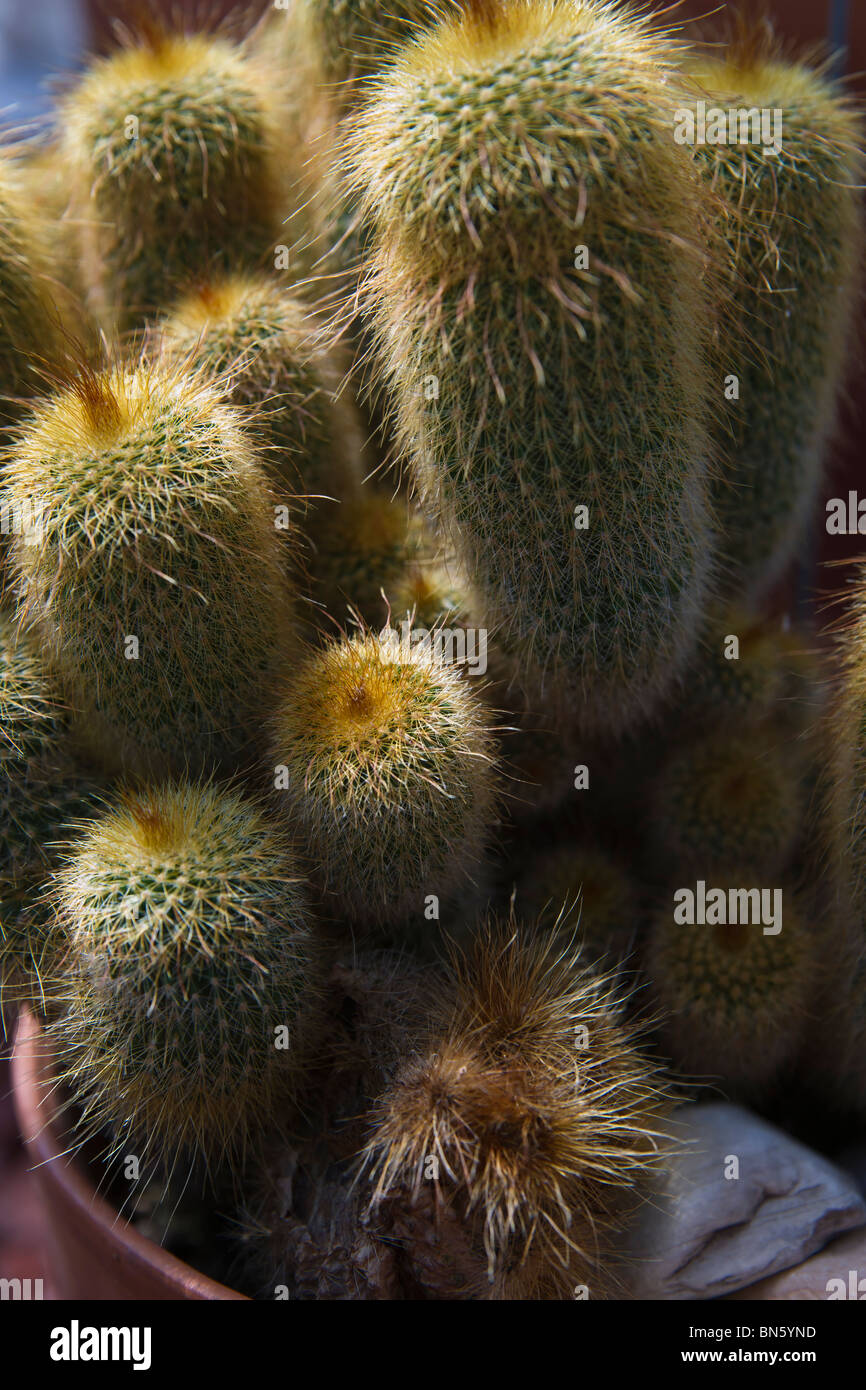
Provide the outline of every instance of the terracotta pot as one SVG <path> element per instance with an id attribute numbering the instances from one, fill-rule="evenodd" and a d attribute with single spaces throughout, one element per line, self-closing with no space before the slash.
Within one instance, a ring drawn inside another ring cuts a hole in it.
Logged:
<path id="1" fill-rule="evenodd" d="M 45 1210 L 52 1285 L 58 1297 L 79 1300 L 237 1300 L 245 1297 L 201 1274 L 138 1233 L 99 1196 L 81 1169 L 65 1154 L 56 1129 L 57 1108 L 52 1092 L 52 1069 L 38 1022 L 23 1009 L 18 1020 L 12 1063 L 12 1079 L 17 1120 L 31 1166 L 38 1181 Z"/>

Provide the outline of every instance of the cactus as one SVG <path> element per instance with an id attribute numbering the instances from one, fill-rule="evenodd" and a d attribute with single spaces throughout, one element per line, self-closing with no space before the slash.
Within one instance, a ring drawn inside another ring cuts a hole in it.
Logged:
<path id="1" fill-rule="evenodd" d="M 786 656 L 781 633 L 757 611 L 734 606 L 716 609 L 708 618 L 703 635 L 700 659 L 695 661 L 691 679 L 687 682 L 690 710 L 700 718 L 709 717 L 735 721 L 762 717 L 771 711 L 785 692 Z"/>
<path id="2" fill-rule="evenodd" d="M 481 865 L 494 802 L 492 744 L 482 710 L 463 678 L 419 645 L 404 651 L 395 644 L 366 634 L 311 654 L 288 681 L 272 724 L 276 783 L 292 817 L 303 831 L 337 908 L 352 919 L 392 927 L 411 915 L 421 918 L 430 895 L 447 902 L 469 888 Z"/>
<path id="3" fill-rule="evenodd" d="M 589 842 L 564 842 L 534 858 L 519 884 L 517 901 L 526 920 L 538 921 L 547 928 L 578 935 L 584 962 L 610 957 L 610 964 L 627 959 L 633 950 L 640 920 L 639 891 L 626 866 L 601 848 Z"/>
<path id="4" fill-rule="evenodd" d="M 695 234 L 706 227 L 705 196 L 690 162 L 671 137 L 667 77 L 676 49 L 641 20 L 603 4 L 523 0 L 507 6 L 492 0 L 414 40 L 371 86 L 372 97 L 355 119 L 347 150 L 353 186 L 375 234 L 365 299 L 377 333 L 381 369 L 394 394 L 396 422 L 425 505 L 453 540 L 499 639 L 527 669 L 537 667 L 578 706 L 581 723 L 618 731 L 645 717 L 672 687 L 694 643 L 711 572 L 705 415 L 708 386 L 709 255 Z"/>
<path id="5" fill-rule="evenodd" d="M 611 1292 L 613 1269 L 608 1238 L 659 1159 L 659 1127 L 667 1098 L 658 1072 L 639 1052 L 633 1030 L 622 1019 L 609 978 L 589 973 L 547 933 L 528 934 L 511 922 L 484 928 L 471 955 L 455 960 L 452 997 L 445 996 L 432 1025 L 426 1048 L 406 1063 L 374 1108 L 374 1130 L 365 1150 L 364 1167 L 373 1185 L 372 1213 L 404 1250 L 404 1259 L 428 1297 L 571 1297 L 575 1282 L 587 1284 L 592 1298 Z"/>
<path id="6" fill-rule="evenodd" d="M 318 63 L 320 80 L 330 87 L 339 112 L 346 113 L 362 94 L 365 79 L 386 65 L 421 26 L 434 18 L 434 6 L 426 0 L 301 0 L 295 8 L 295 22 L 284 36 L 294 47 L 305 34 Z M 439 14 L 459 8 L 455 0 L 441 0 L 436 8 Z"/>
<path id="7" fill-rule="evenodd" d="M 765 25 L 745 26 L 721 56 L 695 57 L 686 65 L 708 103 L 725 109 L 782 111 L 781 150 L 777 153 L 762 140 L 698 146 L 698 164 L 711 187 L 738 210 L 725 222 L 732 295 L 721 321 L 716 394 L 722 423 L 719 442 L 725 462 L 713 492 L 728 587 L 738 593 L 764 593 L 796 556 L 818 496 L 846 358 L 862 241 L 861 185 L 863 129 L 853 102 L 829 73 L 788 59 Z M 724 382 L 733 375 L 739 379 L 739 399 L 729 401 Z"/>
<path id="8" fill-rule="evenodd" d="M 673 907 L 660 912 L 651 926 L 646 965 L 657 999 L 666 1016 L 661 1038 L 672 1059 L 689 1075 L 720 1079 L 726 1092 L 758 1099 L 795 1057 L 807 1019 L 818 962 L 814 947 L 814 937 L 793 893 L 784 892 L 781 931 L 766 935 L 763 923 L 685 924 L 676 922 Z M 749 890 L 750 871 L 744 867 L 741 872 L 727 872 L 722 890 L 728 900 L 730 887 Z"/>
<path id="9" fill-rule="evenodd" d="M 314 1025 L 319 985 L 318 953 L 306 892 L 288 838 L 256 807 L 228 788 L 180 780 L 131 793 L 83 830 L 58 875 L 52 899 L 68 945 L 45 991 L 58 1015 L 50 1030 L 64 1076 L 82 1103 L 82 1133 L 110 1127 L 115 1149 L 155 1158 L 170 1168 L 179 1156 L 201 1158 L 210 1166 L 241 1156 L 281 1102 L 299 1086 Z"/>
<path id="10" fill-rule="evenodd" d="M 37 503 L 44 537 L 38 546 L 14 536 L 11 556 L 24 618 L 38 625 L 81 717 L 76 724 L 110 768 L 193 766 L 240 756 L 248 740 L 250 723 L 274 674 L 286 619 L 279 545 L 262 468 L 243 427 L 243 417 L 208 385 L 178 373 L 145 366 L 118 366 L 95 372 L 83 368 L 65 391 L 39 404 L 6 463 L 5 495 L 14 507 Z"/>
<path id="11" fill-rule="evenodd" d="M 0 884 L 17 885 L 34 882 L 46 875 L 55 858 L 52 840 L 66 822 L 80 814 L 93 789 L 76 773 L 70 746 L 70 712 L 61 699 L 33 633 L 21 630 L 12 612 L 0 609 Z"/>
<path id="12" fill-rule="evenodd" d="M 703 736 L 675 750 L 658 777 L 651 808 L 653 844 L 658 855 L 684 873 L 706 874 L 713 869 L 740 865 L 754 873 L 771 873 L 780 869 L 794 849 L 804 818 L 803 762 L 790 742 L 774 738 L 772 728 L 760 723 L 742 730 L 724 730 Z"/>
<path id="13" fill-rule="evenodd" d="M 0 429 L 6 430 L 21 414 L 22 400 L 37 393 L 46 369 L 55 366 L 60 354 L 59 316 L 54 308 L 50 273 L 53 269 L 45 221 L 34 208 L 28 192 L 24 165 L 21 160 L 4 151 L 0 160 L 0 332 Z"/>
<path id="14" fill-rule="evenodd" d="M 281 140 L 279 85 L 265 63 L 219 37 L 167 33 L 152 25 L 144 37 L 95 62 L 60 105 L 59 122 L 73 189 L 73 205 L 81 230 L 81 260 L 95 313 L 104 322 L 121 329 L 137 327 L 206 272 L 255 268 L 281 239 L 281 224 L 288 210 L 276 151 Z"/>
<path id="15" fill-rule="evenodd" d="M 325 342 L 323 333 L 308 305 L 263 276 L 233 275 L 199 287 L 183 299 L 161 323 L 157 341 L 169 362 L 201 366 L 211 377 L 222 378 L 229 374 L 231 398 L 238 406 L 258 412 L 268 446 L 265 460 L 279 490 L 341 499 L 355 496 L 360 486 L 362 441 L 351 405 L 343 399 L 335 399 L 344 375 L 342 364 Z"/>
<path id="16" fill-rule="evenodd" d="M 466 620 L 473 602 L 455 565 L 438 553 L 435 541 L 419 515 L 403 501 L 368 486 L 356 499 L 313 520 L 307 530 L 314 550 L 308 566 L 314 581 L 313 595 L 331 617 L 341 617 L 348 607 L 366 624 L 378 631 L 390 616 L 393 623 L 414 615 L 414 625 L 430 630 L 438 623 L 455 624 Z"/>

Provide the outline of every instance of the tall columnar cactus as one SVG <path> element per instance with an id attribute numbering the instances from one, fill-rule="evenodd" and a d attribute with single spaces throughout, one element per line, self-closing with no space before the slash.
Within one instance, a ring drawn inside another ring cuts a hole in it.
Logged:
<path id="1" fill-rule="evenodd" d="M 611 1292 L 613 1265 L 608 1247 L 610 1229 L 634 1203 L 636 1192 L 659 1160 L 659 1126 L 666 1101 L 658 1070 L 641 1055 L 633 1030 L 622 1020 L 610 978 L 589 973 L 560 949 L 551 934 L 529 935 L 512 922 L 483 931 L 472 955 L 456 964 L 452 995 L 439 1006 L 426 1046 L 406 1062 L 377 1104 L 364 1162 L 373 1184 L 373 1213 L 401 1246 L 412 1273 L 429 1297 L 573 1297 L 575 1284 L 584 1284 L 593 1299 Z"/>
<path id="2" fill-rule="evenodd" d="M 221 38 L 166 33 L 154 27 L 144 37 L 95 62 L 61 104 L 59 122 L 73 185 L 85 278 L 99 317 L 122 328 L 138 326 L 204 273 L 255 267 L 285 239 L 282 224 L 289 212 L 277 152 L 281 141 L 279 80 L 266 64 Z"/>
<path id="3" fill-rule="evenodd" d="M 458 893 L 469 894 L 482 864 L 494 799 L 492 744 L 483 709 L 464 678 L 436 658 L 435 650 L 402 646 L 395 632 L 392 644 L 370 634 L 335 644 L 310 655 L 289 679 L 273 721 L 275 783 L 291 817 L 302 830 L 321 869 L 332 904 L 353 920 L 402 929 L 403 919 L 414 918 L 423 928 L 431 900 L 451 902 Z M 431 936 L 435 934 L 435 915 L 428 913 Z"/>
<path id="4" fill-rule="evenodd" d="M 341 499 L 353 498 L 360 488 L 362 440 L 351 403 L 338 395 L 345 374 L 343 364 L 326 343 L 323 330 L 310 306 L 265 276 L 232 275 L 199 287 L 179 302 L 161 324 L 157 341 L 169 363 L 200 365 L 209 375 L 226 379 L 235 404 L 256 410 L 268 445 L 264 459 L 280 491 Z"/>
<path id="5" fill-rule="evenodd" d="M 755 872 L 773 873 L 781 868 L 795 847 L 804 818 L 803 759 L 789 741 L 774 738 L 771 726 L 759 723 L 744 729 L 724 729 L 688 742 L 674 752 L 659 775 L 651 807 L 652 835 L 657 854 L 672 867 L 703 876 L 705 872 L 741 865 Z"/>
<path id="6" fill-rule="evenodd" d="M 239 415 L 212 387 L 176 372 L 144 366 L 120 366 L 97 372 L 82 370 L 67 389 L 39 403 L 5 465 L 5 497 L 13 507 L 33 507 L 43 534 L 38 546 L 16 535 L 11 556 L 24 616 L 38 626 L 75 704 L 83 713 L 76 726 L 111 767 L 190 766 L 238 756 L 246 745 L 282 646 L 286 602 L 278 538 L 263 470 Z"/>
<path id="7" fill-rule="evenodd" d="M 170 1168 L 177 1156 L 200 1156 L 211 1165 L 241 1154 L 285 1097 L 293 1094 L 303 1073 L 320 984 L 317 946 L 306 893 L 289 840 L 255 805 L 214 784 L 179 781 L 134 792 L 85 829 L 57 878 L 53 899 L 68 945 L 46 991 L 58 1016 L 51 1032 L 64 1075 L 82 1102 L 84 1133 L 108 1125 L 117 1151 L 159 1160 Z"/>
<path id="8" fill-rule="evenodd" d="M 846 360 L 862 242 L 863 127 L 852 100 L 827 71 L 789 60 L 765 28 L 748 29 L 719 56 L 696 57 L 686 66 L 701 88 L 696 97 L 715 110 L 748 112 L 749 136 L 744 142 L 739 126 L 734 140 L 697 146 L 697 162 L 710 186 L 737 210 L 725 220 L 731 293 L 722 319 L 715 383 L 720 452 L 725 461 L 713 493 L 728 586 L 736 592 L 761 592 L 770 586 L 796 554 L 817 500 Z M 772 123 L 757 131 L 764 112 Z"/>
<path id="9" fill-rule="evenodd" d="M 537 667 L 577 705 L 584 724 L 619 730 L 646 715 L 670 688 L 692 648 L 707 592 L 713 548 L 707 506 L 707 331 L 712 320 L 703 236 L 705 197 L 692 162 L 673 140 L 668 80 L 674 48 L 639 18 L 594 0 L 555 5 L 554 0 L 485 1 L 414 40 L 371 87 L 371 100 L 358 112 L 348 150 L 353 184 L 374 233 L 366 298 L 376 330 L 381 368 L 394 394 L 396 423 L 426 506 L 455 542 L 501 641 L 526 668 Z"/>
<path id="10" fill-rule="evenodd" d="M 783 889 L 781 921 L 765 922 L 753 905 L 737 910 L 738 922 L 731 924 L 727 907 L 724 921 L 692 924 L 676 920 L 673 903 L 658 914 L 651 929 L 646 967 L 664 1017 L 661 1039 L 673 1060 L 694 1078 L 719 1080 L 729 1093 L 760 1096 L 795 1057 L 808 1016 L 818 964 L 814 928 L 801 912 L 795 894 Z M 723 884 L 714 882 L 730 903 L 730 889 L 761 899 L 748 869 L 728 871 Z"/>

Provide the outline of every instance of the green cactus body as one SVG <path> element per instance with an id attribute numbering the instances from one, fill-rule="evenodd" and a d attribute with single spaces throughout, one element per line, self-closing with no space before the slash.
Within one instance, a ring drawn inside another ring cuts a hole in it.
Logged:
<path id="1" fill-rule="evenodd" d="M 789 742 L 774 737 L 772 727 L 760 723 L 743 730 L 724 730 L 688 743 L 674 751 L 657 780 L 651 812 L 654 849 L 670 865 L 702 876 L 713 869 L 741 865 L 755 872 L 772 873 L 782 867 L 794 849 L 804 819 L 803 760 Z"/>
<path id="2" fill-rule="evenodd" d="M 823 832 L 832 869 L 846 910 L 861 930 L 866 922 L 866 796 L 866 634 L 866 572 L 861 572 L 852 595 L 849 623 L 840 638 L 838 649 L 843 675 L 841 688 L 829 712 L 824 731 L 830 768 L 827 777 L 825 805 L 820 827 Z"/>
<path id="3" fill-rule="evenodd" d="M 446 903 L 468 892 L 481 867 L 495 799 L 491 741 L 482 709 L 463 677 L 419 645 L 403 650 L 395 632 L 393 645 L 369 635 L 332 645 L 308 657 L 288 683 L 273 721 L 273 752 L 277 786 L 322 870 L 325 886 L 339 910 L 354 920 L 392 928 L 413 915 L 422 923 L 430 895 Z"/>
<path id="4" fill-rule="evenodd" d="M 287 838 L 253 805 L 214 784 L 167 783 L 132 794 L 85 829 L 57 878 L 53 901 L 69 944 L 45 991 L 58 1015 L 51 1034 L 66 1079 L 82 1102 L 85 1133 L 108 1125 L 117 1148 L 160 1159 L 170 1168 L 177 1157 L 200 1156 L 212 1166 L 229 1157 L 240 1157 L 283 1098 L 292 1095 L 303 1071 L 306 1031 L 314 1017 L 319 981 L 314 933 L 306 893 Z"/>
<path id="5" fill-rule="evenodd" d="M 698 146 L 697 162 L 714 191 L 737 210 L 726 224 L 732 296 L 722 317 L 716 369 L 720 452 L 725 461 L 713 491 L 727 588 L 738 594 L 765 592 L 796 556 L 818 496 L 846 358 L 862 241 L 862 128 L 854 105 L 829 75 L 787 61 L 774 51 L 739 54 L 733 49 L 725 59 L 694 60 L 688 67 L 710 105 L 725 110 L 782 112 L 780 152 L 757 139 Z M 731 400 L 725 384 L 737 377 L 740 397 Z"/>
<path id="6" fill-rule="evenodd" d="M 342 499 L 354 497 L 360 487 L 362 440 L 351 404 L 336 397 L 344 376 L 342 365 L 325 343 L 323 332 L 309 306 L 265 277 L 235 276 L 216 281 L 184 298 L 161 323 L 158 341 L 169 362 L 200 365 L 210 376 L 227 380 L 232 401 L 257 413 L 268 445 L 264 458 L 279 491 Z"/>
<path id="7" fill-rule="evenodd" d="M 752 916 L 748 923 L 690 924 L 675 921 L 673 905 L 659 914 L 651 929 L 645 964 L 665 1019 L 662 1029 L 663 1043 L 678 1066 L 694 1077 L 719 1079 L 731 1094 L 759 1095 L 795 1057 L 808 1016 L 817 966 L 812 935 L 793 894 L 783 890 L 781 931 L 765 935 L 765 926 Z M 748 892 L 754 880 L 748 867 L 738 874 L 727 872 L 721 889 L 729 901 L 729 887 Z"/>
<path id="8" fill-rule="evenodd" d="M 581 946 L 583 961 L 588 962 L 608 957 L 613 961 L 626 959 L 633 951 L 640 920 L 639 892 L 626 867 L 598 846 L 578 842 L 561 844 L 534 859 L 519 888 L 518 899 L 522 913 L 528 920 L 539 921 L 549 928 L 558 928 L 566 937 L 575 934 Z"/>
<path id="9" fill-rule="evenodd" d="M 64 824 L 84 812 L 91 790 L 76 773 L 70 753 L 70 715 L 49 672 L 34 634 L 20 629 L 14 614 L 0 609 L 0 883 L 20 884 L 44 877 L 54 860 L 52 840 Z"/>
<path id="10" fill-rule="evenodd" d="M 349 608 L 376 631 L 389 619 L 396 624 L 414 614 L 414 626 L 430 629 L 437 624 L 455 625 L 467 620 L 472 601 L 455 565 L 439 554 L 433 537 L 420 516 L 405 501 L 368 487 L 355 499 L 313 521 L 307 531 L 314 551 L 308 566 L 314 582 L 313 594 L 331 617 L 343 618 Z"/>
<path id="11" fill-rule="evenodd" d="M 702 333 L 711 320 L 695 233 L 704 221 L 702 190 L 666 124 L 665 42 L 605 5 L 521 0 L 512 6 L 489 5 L 490 21 L 470 15 L 420 37 L 374 85 L 349 150 L 354 182 L 375 231 L 367 299 L 378 337 L 381 368 L 394 393 L 397 425 L 424 503 L 453 542 L 504 648 L 566 690 L 584 724 L 619 729 L 643 718 L 671 687 L 693 645 L 710 577 L 712 546 L 707 504 L 706 363 Z"/>
<path id="12" fill-rule="evenodd" d="M 202 35 L 183 36 L 157 35 L 152 42 L 127 48 L 96 62 L 62 104 L 59 121 L 74 187 L 74 204 L 82 238 L 81 257 L 93 305 L 101 321 L 123 328 L 137 327 L 205 273 L 256 267 L 282 238 L 281 177 L 275 155 L 279 132 L 279 105 L 266 69 L 226 41 Z"/>
<path id="13" fill-rule="evenodd" d="M 428 0 L 301 0 L 296 7 L 296 24 L 286 33 L 307 33 L 321 69 L 321 80 L 330 86 L 340 112 L 350 109 L 362 93 L 364 81 L 387 64 L 420 27 L 433 19 L 433 7 Z M 453 0 L 445 0 L 437 6 L 439 14 L 459 8 Z"/>
<path id="14" fill-rule="evenodd" d="M 69 712 L 61 700 L 33 634 L 21 631 L 13 613 L 0 609 L 0 937 L 0 1011 L 16 986 L 33 1002 L 51 936 L 51 915 L 40 908 L 37 895 L 57 863 L 61 846 L 73 833 L 76 820 L 93 810 L 96 788 L 79 774 L 71 758 L 69 742 Z"/>
<path id="15" fill-rule="evenodd" d="M 78 715 L 75 727 L 107 769 L 189 767 L 241 756 L 273 675 L 287 619 L 279 543 L 263 470 L 243 426 L 243 417 L 209 386 L 180 374 L 140 366 L 83 374 L 66 392 L 40 403 L 5 464 L 5 495 L 13 505 L 37 503 L 44 537 L 38 546 L 15 536 L 12 557 L 24 617 L 38 627 Z"/>
<path id="16" fill-rule="evenodd" d="M 5 429 L 20 417 L 21 398 L 36 395 L 40 384 L 39 371 L 55 365 L 59 350 L 58 315 L 53 308 L 49 273 L 52 268 L 46 224 L 30 200 L 23 163 L 4 153 L 0 161 L 0 428 Z"/>

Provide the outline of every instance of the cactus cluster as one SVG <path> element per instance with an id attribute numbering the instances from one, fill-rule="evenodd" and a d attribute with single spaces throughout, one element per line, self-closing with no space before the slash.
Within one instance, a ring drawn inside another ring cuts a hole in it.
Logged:
<path id="1" fill-rule="evenodd" d="M 801 1124 L 801 1089 L 839 1039 L 811 1132 L 832 1106 L 862 1116 L 866 861 L 866 593 L 860 572 L 836 657 L 787 581 L 822 482 L 857 289 L 863 130 L 842 83 L 747 26 L 721 50 L 623 0 L 292 0 L 243 39 L 142 22 L 62 90 L 53 132 L 0 158 L 0 1022 L 23 1002 L 38 1012 L 53 1052 L 67 1141 L 123 1208 L 185 1191 L 238 1258 L 240 1286 L 263 1299 L 595 1299 L 621 1296 L 632 1217 L 672 1155 L 667 1111 L 705 1087 Z M 682 112 L 702 100 L 781 110 L 782 146 L 679 140 Z M 134 1156 L 142 1167 L 134 1195 L 116 1174 Z M 705 912 L 721 897 L 744 915 Z"/>

